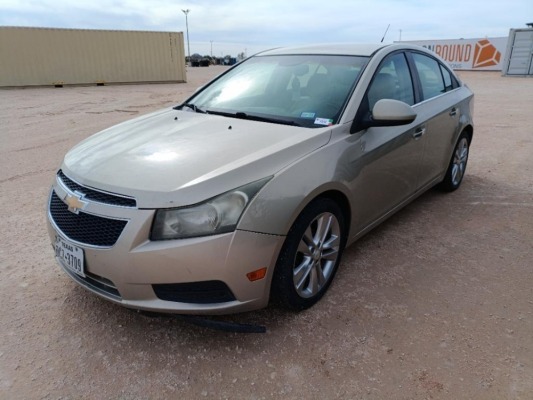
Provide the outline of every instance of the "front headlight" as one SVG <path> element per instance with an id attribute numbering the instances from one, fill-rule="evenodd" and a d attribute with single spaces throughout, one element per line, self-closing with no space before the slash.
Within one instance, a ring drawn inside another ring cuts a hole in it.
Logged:
<path id="1" fill-rule="evenodd" d="M 264 179 L 248 184 L 199 204 L 193 206 L 173 209 L 161 209 L 156 212 L 151 234 L 151 240 L 179 239 L 217 234 L 233 231 L 246 207 L 253 198 L 259 191 L 272 177 Z"/>

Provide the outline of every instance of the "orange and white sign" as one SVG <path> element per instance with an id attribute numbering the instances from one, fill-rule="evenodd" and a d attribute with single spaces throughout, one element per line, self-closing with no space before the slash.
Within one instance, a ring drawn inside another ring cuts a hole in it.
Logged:
<path id="1" fill-rule="evenodd" d="M 502 63 L 507 44 L 508 37 L 500 37 L 496 38 L 465 39 L 449 40 L 401 41 L 407 43 L 419 45 L 428 49 L 436 53 L 448 63 L 452 69 L 459 70 L 502 70 Z"/>

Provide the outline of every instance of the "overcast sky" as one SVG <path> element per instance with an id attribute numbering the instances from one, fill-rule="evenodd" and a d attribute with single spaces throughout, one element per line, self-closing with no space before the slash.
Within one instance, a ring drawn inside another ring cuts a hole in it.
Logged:
<path id="1" fill-rule="evenodd" d="M 338 42 L 375 42 L 380 41 L 389 23 L 390 27 L 384 42 L 399 41 L 401 29 L 401 40 L 451 39 L 507 36 L 510 28 L 524 28 L 528 22 L 533 22 L 533 0 L 463 0 L 459 1 L 409 0 L 321 0 L 270 0 L 264 1 L 242 0 L 10 0 L 0 0 L 0 26 L 17 26 L 162 31 L 186 31 L 184 9 L 190 9 L 188 16 L 191 53 L 211 54 L 211 40 L 213 56 L 232 55 L 245 51 L 249 55 L 267 48 L 296 44 Z"/>

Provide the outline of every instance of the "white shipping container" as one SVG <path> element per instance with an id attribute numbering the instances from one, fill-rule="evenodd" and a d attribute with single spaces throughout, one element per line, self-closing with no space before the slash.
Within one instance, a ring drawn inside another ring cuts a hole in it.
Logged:
<path id="1" fill-rule="evenodd" d="M 512 29 L 510 30 L 503 70 L 501 75 L 506 75 L 533 76 L 533 28 L 527 29 Z"/>
<path id="2" fill-rule="evenodd" d="M 183 36 L 183 32 L 123 31 L 14 27 L 0 27 L 0 87 L 59 85 L 74 85 L 153 82 L 186 82 L 186 76 Z"/>

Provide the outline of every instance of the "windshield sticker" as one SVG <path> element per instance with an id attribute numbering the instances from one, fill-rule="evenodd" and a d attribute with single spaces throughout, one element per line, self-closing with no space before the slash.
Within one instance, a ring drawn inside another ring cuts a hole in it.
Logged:
<path id="1" fill-rule="evenodd" d="M 302 112 L 300 116 L 300 118 L 306 118 L 310 119 L 314 118 L 316 114 L 313 112 Z"/>
<path id="2" fill-rule="evenodd" d="M 328 126 L 333 124 L 333 120 L 332 119 L 322 118 L 316 118 L 313 124 L 320 125 Z"/>

